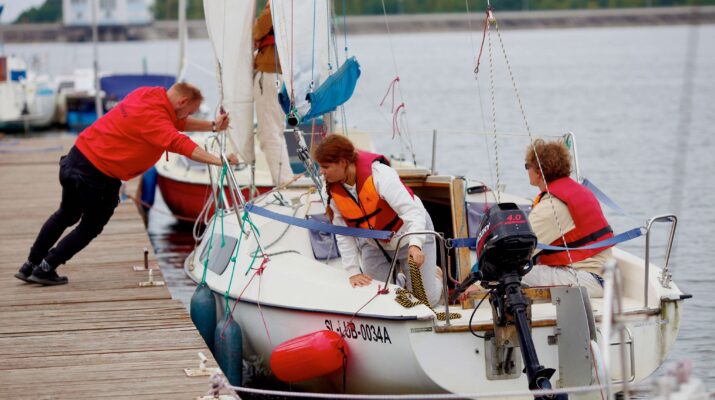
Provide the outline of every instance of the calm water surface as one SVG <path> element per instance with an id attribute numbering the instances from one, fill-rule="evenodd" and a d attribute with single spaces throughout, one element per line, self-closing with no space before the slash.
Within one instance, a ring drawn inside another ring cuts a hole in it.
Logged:
<path id="1" fill-rule="evenodd" d="M 670 359 L 690 358 L 709 389 L 715 388 L 715 344 L 710 335 L 715 326 L 713 260 L 715 256 L 715 242 L 713 238 L 715 191 L 715 128 L 715 26 L 542 30 L 501 32 L 530 131 L 539 136 L 571 131 L 576 134 L 581 172 L 639 218 L 639 222 L 608 214 L 616 232 L 625 230 L 653 215 L 674 212 L 680 219 L 671 265 L 677 285 L 695 297 L 684 304 L 680 334 Z M 496 153 L 493 141 L 478 133 L 493 130 L 489 54 L 486 44 L 478 80 L 473 76 L 474 56 L 480 35 L 460 32 L 377 36 L 349 36 L 348 51 L 361 62 L 362 74 L 357 91 L 346 107 L 346 125 L 371 132 L 378 151 L 396 155 L 409 155 L 402 143 L 412 141 L 419 164 L 431 164 L 432 129 L 439 131 L 437 171 L 477 178 L 493 184 L 497 177 L 496 158 L 499 163 L 498 179 L 510 191 L 530 197 L 536 195 L 523 170 L 523 154 L 528 141 L 527 132 L 496 35 L 492 37 L 497 125 L 497 132 L 519 134 L 499 140 Z M 159 200 L 148 230 L 173 295 L 187 303 L 194 288 L 181 269 L 183 260 L 194 244 L 189 227 L 162 213 L 165 207 Z M 101 43 L 99 51 L 101 69 L 114 72 L 141 72 L 144 63 L 151 72 L 175 73 L 178 51 L 175 42 Z M 37 44 L 29 45 L 6 45 L 6 51 L 27 55 L 39 54 L 48 72 L 55 74 L 91 65 L 91 46 L 86 44 Z M 209 41 L 199 40 L 190 42 L 188 80 L 201 86 L 211 107 L 217 103 L 217 92 Z M 406 104 L 408 131 L 393 139 L 389 104 L 378 106 L 392 79 L 399 74 L 401 91 L 395 100 Z M 643 241 L 625 246 L 642 256 Z"/>

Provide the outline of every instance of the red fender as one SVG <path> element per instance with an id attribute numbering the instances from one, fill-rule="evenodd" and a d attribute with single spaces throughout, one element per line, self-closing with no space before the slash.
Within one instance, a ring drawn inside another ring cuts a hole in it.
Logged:
<path id="1" fill-rule="evenodd" d="M 282 342 L 273 350 L 270 360 L 270 366 L 275 376 L 283 382 L 292 383 L 306 380 L 331 373 L 341 368 L 345 359 L 348 355 L 347 346 L 341 335 L 335 332 L 327 330 L 322 330 Z"/>

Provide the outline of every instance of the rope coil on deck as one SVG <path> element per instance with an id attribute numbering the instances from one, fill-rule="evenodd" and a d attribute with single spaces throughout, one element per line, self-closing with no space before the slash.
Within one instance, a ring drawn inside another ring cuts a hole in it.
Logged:
<path id="1" fill-rule="evenodd" d="M 412 257 L 409 257 L 408 263 L 410 270 L 410 276 L 412 288 L 412 292 L 402 288 L 396 290 L 396 294 L 395 301 L 399 304 L 406 308 L 411 308 L 420 304 L 423 304 L 435 313 L 438 320 L 443 321 L 447 320 L 447 313 L 443 312 L 436 312 L 429 303 L 423 284 L 420 268 Z M 449 319 L 461 319 L 461 314 L 457 313 L 449 313 Z M 411 300 L 410 295 L 417 299 L 416 301 Z"/>

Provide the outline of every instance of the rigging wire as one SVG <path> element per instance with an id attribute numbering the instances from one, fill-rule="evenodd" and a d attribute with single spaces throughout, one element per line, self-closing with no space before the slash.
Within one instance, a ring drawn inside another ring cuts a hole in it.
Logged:
<path id="1" fill-rule="evenodd" d="M 385 24 L 387 30 L 387 34 L 391 57 L 396 77 L 399 81 L 399 70 L 396 59 L 394 46 L 392 41 L 392 37 L 388 19 L 386 10 L 385 1 L 381 0 L 381 2 Z M 410 130 L 407 124 L 407 118 L 404 119 L 408 150 L 412 157 L 413 165 L 417 165 L 413 142 L 410 134 Z M 400 97 L 401 103 L 405 103 L 402 91 L 399 85 L 396 86 Z M 402 109 L 402 113 L 406 115 L 406 107 Z"/>
<path id="2" fill-rule="evenodd" d="M 534 144 L 535 140 L 530 128 L 512 69 L 505 48 L 501 34 L 499 30 L 498 22 L 493 13 L 493 9 L 488 0 L 487 5 L 487 36 L 489 56 L 490 72 L 490 85 L 492 97 L 492 110 L 496 173 L 497 179 L 496 196 L 497 202 L 500 202 L 500 182 L 496 114 L 496 108 L 494 82 L 494 67 L 491 34 L 491 25 L 493 24 L 497 35 L 498 41 L 512 85 L 513 90 L 515 95 L 526 130 L 530 140 L 530 144 L 536 160 L 538 169 L 545 186 L 546 192 L 549 196 L 548 200 L 552 210 L 554 218 L 559 230 L 561 240 L 569 260 L 568 267 L 569 272 L 573 275 L 576 281 L 577 285 L 580 285 L 579 278 L 573 267 L 573 259 L 566 240 L 563 226 L 557 215 L 553 200 L 547 183 L 545 177 L 542 164 Z"/>
<path id="3" fill-rule="evenodd" d="M 486 29 L 488 22 L 488 18 L 485 17 L 483 25 L 483 34 L 479 54 L 477 56 L 471 19 L 471 13 L 469 5 L 469 0 L 465 0 L 465 5 L 467 16 L 468 25 L 471 47 L 472 51 L 472 55 L 475 60 L 474 76 L 477 90 L 477 97 L 479 106 L 481 121 L 481 129 L 486 130 L 486 124 L 483 98 L 478 73 L 484 43 L 485 39 Z M 494 172 L 492 168 L 492 164 L 491 153 L 489 147 L 489 140 L 485 135 L 484 139 L 485 149 L 487 157 L 487 163 L 489 170 L 489 175 L 492 186 L 494 185 Z"/>
<path id="4" fill-rule="evenodd" d="M 691 132 L 692 108 L 694 85 L 698 54 L 700 30 L 697 18 L 697 11 L 694 10 L 686 38 L 685 61 L 678 113 L 678 122 L 676 132 L 676 140 L 677 146 L 673 163 L 670 198 L 669 202 L 670 208 L 675 214 L 679 214 L 682 210 L 686 179 L 682 178 L 687 176 L 687 158 Z M 677 250 L 678 246 L 673 246 L 673 253 Z"/>

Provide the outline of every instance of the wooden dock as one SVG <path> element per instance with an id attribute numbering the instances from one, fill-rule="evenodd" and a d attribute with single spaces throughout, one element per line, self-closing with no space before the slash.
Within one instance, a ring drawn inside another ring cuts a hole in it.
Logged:
<path id="1" fill-rule="evenodd" d="M 131 266 L 143 264 L 143 248 L 150 248 L 150 261 L 153 254 L 145 228 L 134 204 L 128 200 L 119 205 L 113 217 L 100 236 L 58 271 L 69 278 L 69 285 L 46 287 L 22 282 L 12 276 L 25 260 L 37 233 L 46 219 L 59 205 L 61 189 L 58 178 L 58 160 L 73 144 L 75 136 L 52 135 L 51 137 L 22 139 L 7 137 L 0 141 L 0 361 L 0 398 L 47 399 L 114 398 L 194 398 L 205 395 L 209 387 L 208 376 L 187 378 L 183 368 L 198 368 L 198 351 L 209 357 L 209 367 L 217 365 L 194 326 L 186 310 L 178 300 L 172 300 L 166 287 L 139 287 L 139 281 L 147 281 L 147 272 L 135 272 Z M 128 193 L 134 193 L 137 182 L 129 182 Z M 161 280 L 161 273 L 155 270 L 155 280 Z"/>

